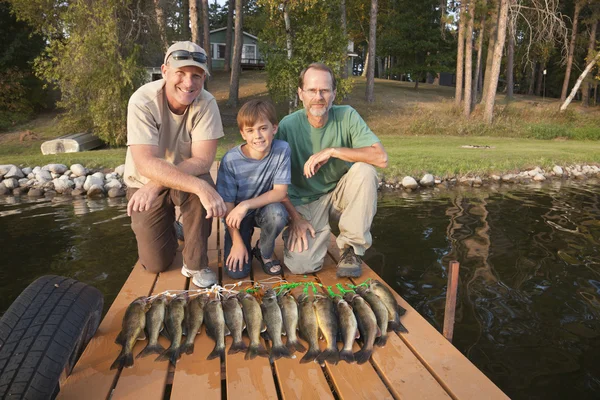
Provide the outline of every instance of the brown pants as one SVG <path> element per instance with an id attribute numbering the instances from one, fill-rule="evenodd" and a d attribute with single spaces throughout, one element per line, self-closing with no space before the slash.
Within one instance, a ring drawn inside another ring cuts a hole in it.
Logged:
<path id="1" fill-rule="evenodd" d="M 136 237 L 140 262 L 148 272 L 156 273 L 166 270 L 172 263 L 175 257 L 178 246 L 174 225 L 175 217 L 175 206 L 179 206 L 183 220 L 183 226 L 185 241 L 183 256 L 184 263 L 189 270 L 197 270 L 208 267 L 208 258 L 207 253 L 208 241 L 211 231 L 212 219 L 206 219 L 206 211 L 196 195 L 171 189 L 164 189 L 158 196 L 150 210 L 142 212 L 132 212 L 131 219 L 131 225 Z M 209 173 L 198 177 L 208 182 L 214 187 L 214 183 Z M 137 188 L 128 188 L 127 199 L 131 199 Z"/>

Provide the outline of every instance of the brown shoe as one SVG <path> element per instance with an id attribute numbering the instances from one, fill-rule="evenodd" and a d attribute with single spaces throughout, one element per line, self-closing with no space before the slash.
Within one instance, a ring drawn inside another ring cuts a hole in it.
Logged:
<path id="1" fill-rule="evenodd" d="M 339 261 L 337 265 L 337 269 L 336 273 L 337 277 L 360 277 L 362 273 L 362 261 L 361 257 L 355 254 L 353 247 L 347 247 L 343 252 Z"/>

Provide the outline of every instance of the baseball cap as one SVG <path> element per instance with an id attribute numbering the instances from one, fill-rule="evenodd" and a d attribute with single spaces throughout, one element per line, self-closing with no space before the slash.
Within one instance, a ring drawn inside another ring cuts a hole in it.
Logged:
<path id="1" fill-rule="evenodd" d="M 210 76 L 210 74 L 206 60 L 206 53 L 204 49 L 195 43 L 188 41 L 179 41 L 170 46 L 165 55 L 164 64 L 166 64 L 169 59 L 169 65 L 178 68 L 186 66 L 196 66 L 202 69 Z"/>

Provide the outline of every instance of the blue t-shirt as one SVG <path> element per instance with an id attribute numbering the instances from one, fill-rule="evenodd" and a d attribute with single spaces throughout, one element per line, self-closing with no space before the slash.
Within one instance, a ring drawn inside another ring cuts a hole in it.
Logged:
<path id="1" fill-rule="evenodd" d="M 261 160 L 252 159 L 244 155 L 240 145 L 228 151 L 223 157 L 219 167 L 217 179 L 217 190 L 225 202 L 238 204 L 242 201 L 257 197 L 273 189 L 275 184 L 290 184 L 291 180 L 290 148 L 287 142 L 279 140 L 273 140 L 269 154 Z"/>

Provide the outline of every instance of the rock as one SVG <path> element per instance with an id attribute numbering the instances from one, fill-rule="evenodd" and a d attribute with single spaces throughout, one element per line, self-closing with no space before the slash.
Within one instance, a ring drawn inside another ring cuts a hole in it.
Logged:
<path id="1" fill-rule="evenodd" d="M 22 178 L 18 180 L 18 183 L 19 187 L 29 188 L 27 187 L 31 186 L 29 184 L 29 179 L 25 178 Z"/>
<path id="2" fill-rule="evenodd" d="M 539 182 L 545 181 L 546 179 L 544 175 L 540 173 L 537 173 L 533 178 L 534 181 Z"/>
<path id="3" fill-rule="evenodd" d="M 40 170 L 37 174 L 36 172 L 35 178 L 38 182 L 43 183 L 49 181 L 50 181 L 53 179 L 51 173 L 45 170 Z"/>
<path id="4" fill-rule="evenodd" d="M 124 175 L 125 165 L 123 164 L 115 168 L 114 172 L 120 176 L 121 177 L 125 176 Z"/>
<path id="5" fill-rule="evenodd" d="M 86 177 L 84 176 L 79 176 L 73 179 L 73 180 L 75 184 L 75 188 L 78 189 L 83 189 L 84 184 L 86 180 Z"/>
<path id="6" fill-rule="evenodd" d="M 36 188 L 31 188 L 28 192 L 28 196 L 31 197 L 39 197 L 43 196 L 44 192 L 42 189 Z"/>
<path id="7" fill-rule="evenodd" d="M 111 188 L 108 192 L 108 197 L 111 198 L 119 197 L 123 197 L 127 194 L 126 193 L 124 189 L 119 187 L 120 188 Z"/>
<path id="8" fill-rule="evenodd" d="M 27 178 L 31 179 L 35 179 L 35 174 L 32 172 L 28 174 L 27 177 Z"/>
<path id="9" fill-rule="evenodd" d="M 492 177 L 491 178 L 492 180 L 497 182 L 501 180 L 502 178 L 499 176 L 494 174 L 490 176 Z"/>
<path id="10" fill-rule="evenodd" d="M 3 183 L 7 189 L 12 190 L 18 187 L 18 182 L 17 180 L 13 178 L 8 178 L 10 179 L 4 179 Z"/>
<path id="11" fill-rule="evenodd" d="M 51 190 L 46 190 L 44 194 L 45 197 L 50 197 L 48 198 L 54 197 L 57 193 L 56 191 L 49 189 Z"/>
<path id="12" fill-rule="evenodd" d="M 65 175 L 61 175 L 58 179 L 63 180 L 68 180 L 70 179 L 69 176 Z"/>
<path id="13" fill-rule="evenodd" d="M 43 168 L 48 167 L 48 170 L 53 173 L 60 174 L 62 174 L 67 171 L 68 167 L 66 165 L 62 164 L 49 164 Z"/>
<path id="14" fill-rule="evenodd" d="M 85 191 L 81 188 L 76 188 L 71 192 L 72 196 L 79 196 L 85 194 Z"/>
<path id="15" fill-rule="evenodd" d="M 435 184 L 435 180 L 432 174 L 425 174 L 419 182 L 421 186 L 427 187 L 432 186 Z"/>
<path id="16" fill-rule="evenodd" d="M 59 177 L 63 175 L 61 174 L 52 172 L 50 173 L 53 179 L 59 178 Z"/>
<path id="17" fill-rule="evenodd" d="M 405 176 L 402 180 L 401 183 L 404 188 L 414 190 L 412 189 L 416 189 L 418 186 L 418 185 L 417 181 L 413 178 L 409 176 Z"/>
<path id="18" fill-rule="evenodd" d="M 560 166 L 556 165 L 555 165 L 552 170 L 556 176 L 562 176 L 564 172 L 563 173 L 563 169 Z"/>
<path id="19" fill-rule="evenodd" d="M 42 187 L 47 190 L 53 190 L 54 192 L 54 183 L 52 181 L 48 181 L 48 182 L 43 183 Z"/>
<path id="20" fill-rule="evenodd" d="M 478 176 L 474 178 L 473 182 L 473 186 L 476 187 L 481 187 L 483 183 L 482 178 Z"/>
<path id="21" fill-rule="evenodd" d="M 9 190 L 4 183 L 5 182 L 0 182 L 0 195 L 5 195 L 7 194 Z"/>
<path id="22" fill-rule="evenodd" d="M 37 166 L 32 170 L 33 175 L 34 174 L 35 174 L 39 173 L 42 169 L 41 167 Z"/>
<path id="23" fill-rule="evenodd" d="M 18 187 L 14 189 L 13 188 L 12 194 L 15 196 L 19 196 L 24 193 L 25 189 L 23 188 Z"/>
<path id="24" fill-rule="evenodd" d="M 2 178 L 15 166 L 11 164 L 7 164 L 9 165 L 0 165 L 0 178 Z"/>
<path id="25" fill-rule="evenodd" d="M 80 164 L 74 164 L 70 166 L 70 169 L 74 175 L 78 177 L 85 176 L 86 176 L 88 171 L 87 170 L 85 167 Z"/>
<path id="26" fill-rule="evenodd" d="M 104 178 L 106 180 L 104 181 L 109 181 L 115 179 L 117 179 L 117 175 L 113 173 L 110 173 L 106 174 Z"/>
<path id="27" fill-rule="evenodd" d="M 4 175 L 4 179 L 8 179 L 13 178 L 20 179 L 25 177 L 25 175 L 21 170 L 21 169 L 13 165 L 8 172 Z"/>
<path id="28" fill-rule="evenodd" d="M 22 168 L 22 171 L 25 176 L 27 176 L 32 173 L 32 168 L 28 167 L 24 167 L 26 168 Z"/>
<path id="29" fill-rule="evenodd" d="M 68 187 L 64 189 L 62 193 L 63 195 L 68 196 L 72 194 L 73 189 L 70 187 Z"/>
<path id="30" fill-rule="evenodd" d="M 122 186 L 122 184 L 116 179 L 115 179 L 108 181 L 104 186 L 105 190 L 109 190 L 113 188 L 121 188 Z"/>
<path id="31" fill-rule="evenodd" d="M 573 177 L 578 180 L 582 180 L 586 179 L 586 175 L 579 171 L 574 171 L 573 173 Z"/>
<path id="32" fill-rule="evenodd" d="M 87 191 L 87 197 L 104 197 L 104 191 L 101 185 L 99 185 L 93 184 Z"/>
<path id="33" fill-rule="evenodd" d="M 83 189 L 88 192 L 92 186 L 97 185 L 101 187 L 105 184 L 102 178 L 95 175 L 89 175 L 87 176 L 83 185 Z"/>
<path id="34" fill-rule="evenodd" d="M 467 186 L 471 186 L 473 183 L 473 179 L 468 177 L 460 177 L 458 181 L 459 184 L 462 185 Z"/>
<path id="35" fill-rule="evenodd" d="M 102 180 L 103 182 L 105 178 L 103 173 L 101 172 L 97 172 L 91 175 L 95 177 L 96 177 Z"/>
<path id="36" fill-rule="evenodd" d="M 502 181 L 507 182 L 514 182 L 515 176 L 514 174 L 506 174 L 501 177 Z"/>
<path id="37" fill-rule="evenodd" d="M 66 190 L 74 188 L 75 186 L 74 182 L 68 179 L 62 179 L 58 178 L 60 179 L 54 179 L 53 181 L 55 190 L 59 193 L 65 193 Z"/>

